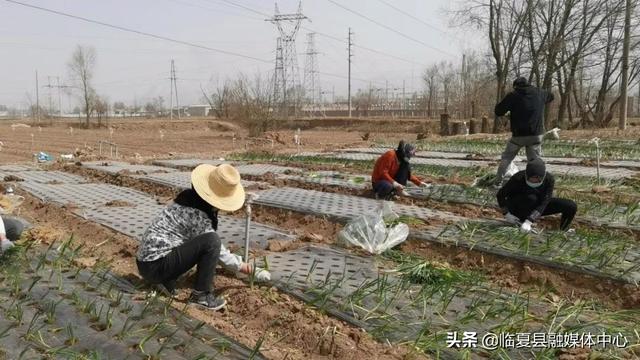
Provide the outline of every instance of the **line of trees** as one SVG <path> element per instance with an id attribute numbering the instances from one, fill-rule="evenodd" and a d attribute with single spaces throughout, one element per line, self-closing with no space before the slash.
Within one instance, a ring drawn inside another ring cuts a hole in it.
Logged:
<path id="1" fill-rule="evenodd" d="M 474 0 L 461 2 L 458 10 L 451 13 L 454 25 L 467 27 L 485 32 L 490 50 L 486 54 L 469 53 L 459 66 L 446 62 L 435 64 L 425 70 L 423 77 L 428 110 L 431 115 L 433 109 L 451 112 L 451 105 L 465 116 L 477 116 L 479 104 L 484 113 L 491 114 L 493 105 L 509 91 L 511 81 L 518 76 L 527 77 L 532 84 L 554 92 L 559 100 L 546 109 L 545 121 L 546 127 L 579 128 L 610 126 L 621 101 L 620 91 L 623 62 L 624 21 L 628 3 L 632 12 L 629 43 L 629 88 L 638 86 L 640 71 L 640 44 L 638 0 Z M 498 131 L 502 124 L 496 120 L 494 130 Z M 489 87 L 495 89 L 492 96 L 487 96 Z"/>

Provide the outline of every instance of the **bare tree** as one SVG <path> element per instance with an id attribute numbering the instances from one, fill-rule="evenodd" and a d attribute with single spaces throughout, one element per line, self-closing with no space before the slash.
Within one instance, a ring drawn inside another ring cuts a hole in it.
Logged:
<path id="1" fill-rule="evenodd" d="M 98 127 L 102 127 L 102 119 L 105 118 L 107 122 L 108 121 L 108 117 L 109 103 L 107 99 L 104 99 L 98 96 L 96 96 L 94 100 L 93 108 L 97 115 L 98 119 Z"/>
<path id="2" fill-rule="evenodd" d="M 423 76 L 423 79 L 425 83 L 426 101 L 426 105 L 427 115 L 430 119 L 433 114 L 433 109 L 435 105 L 437 107 L 438 80 L 439 74 L 439 68 L 437 64 L 434 64 L 427 68 Z"/>
<path id="3" fill-rule="evenodd" d="M 440 65 L 440 73 L 439 75 L 443 90 L 443 98 L 444 104 L 443 112 L 449 115 L 449 105 L 455 91 L 455 85 L 456 73 L 453 66 L 450 62 L 442 62 Z"/>
<path id="4" fill-rule="evenodd" d="M 622 67 L 621 92 L 621 105 L 619 123 L 619 130 L 625 130 L 626 126 L 627 112 L 627 94 L 629 78 L 628 79 L 629 63 L 630 33 L 631 23 L 631 6 L 632 8 L 631 0 L 626 0 L 625 5 L 625 14 L 624 37 L 623 44 Z"/>
<path id="5" fill-rule="evenodd" d="M 461 7 L 454 15 L 454 22 L 460 25 L 466 25 L 488 31 L 488 38 L 492 56 L 494 61 L 496 84 L 496 101 L 500 101 L 506 93 L 508 77 L 514 63 L 516 51 L 523 40 L 522 31 L 527 18 L 528 2 L 513 0 L 475 0 L 470 3 L 469 1 L 461 2 Z M 497 116 L 494 122 L 494 132 L 498 132 L 502 126 Z"/>
<path id="6" fill-rule="evenodd" d="M 88 127 L 90 123 L 90 117 L 94 109 L 96 93 L 92 85 L 93 74 L 96 61 L 96 53 L 94 47 L 78 45 L 72 55 L 71 59 L 68 64 L 68 68 L 72 79 L 76 83 L 76 87 L 78 88 L 83 102 L 86 119 L 85 124 Z"/>

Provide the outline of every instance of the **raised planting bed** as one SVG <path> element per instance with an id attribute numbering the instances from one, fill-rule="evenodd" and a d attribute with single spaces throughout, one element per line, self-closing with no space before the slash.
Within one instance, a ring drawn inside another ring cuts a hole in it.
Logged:
<path id="1" fill-rule="evenodd" d="M 632 237 L 598 231 L 578 230 L 575 234 L 558 231 L 544 231 L 539 234 L 529 234 L 521 233 L 518 228 L 499 222 L 469 222 L 448 226 L 434 238 L 432 231 L 428 236 L 431 240 L 445 244 L 468 248 L 541 264 L 550 267 L 635 284 L 640 283 L 640 244 Z"/>
<path id="2" fill-rule="evenodd" d="M 59 251 L 53 251 L 54 243 L 46 251 L 18 247 L 2 257 L 3 266 L 0 270 L 0 323 L 4 328 L 4 336 L 0 337 L 0 352 L 9 359 L 28 358 L 170 359 L 237 359 L 262 358 L 258 353 L 237 343 L 205 324 L 196 321 L 172 306 L 171 302 L 152 293 L 142 298 L 135 294 L 135 289 L 125 281 L 104 270 L 90 271 L 75 266 L 73 260 L 77 255 L 77 248 L 70 241 L 59 245 Z"/>
<path id="3" fill-rule="evenodd" d="M 292 251 L 268 255 L 264 264 L 272 271 L 274 285 L 341 319 L 366 329 L 380 340 L 412 344 L 417 349 L 443 359 L 498 357 L 503 358 L 553 358 L 560 349 L 555 348 L 539 349 L 524 348 L 490 351 L 481 347 L 465 349 L 448 349 L 446 339 L 453 333 L 476 333 L 479 339 L 488 334 L 510 334 L 515 338 L 516 334 L 533 333 L 622 333 L 631 344 L 637 344 L 640 340 L 633 334 L 639 328 L 634 318 L 638 312 L 620 314 L 601 310 L 594 304 L 587 302 L 566 303 L 547 300 L 544 295 L 528 293 L 513 293 L 483 286 L 481 277 L 476 274 L 461 272 L 393 252 L 383 258 L 372 258 L 350 255 L 342 250 L 310 246 Z M 595 355 L 630 354 L 611 345 L 593 350 Z"/>

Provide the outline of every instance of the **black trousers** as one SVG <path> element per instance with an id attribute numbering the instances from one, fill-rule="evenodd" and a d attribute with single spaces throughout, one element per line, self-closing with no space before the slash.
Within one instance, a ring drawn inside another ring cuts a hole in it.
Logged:
<path id="1" fill-rule="evenodd" d="M 15 218 L 2 216 L 1 218 L 4 224 L 6 237 L 11 241 L 14 242 L 19 239 L 24 229 L 24 225 L 21 221 Z"/>
<path id="2" fill-rule="evenodd" d="M 196 278 L 194 286 L 194 290 L 209 292 L 212 290 L 216 267 L 220 253 L 221 245 L 220 239 L 216 233 L 210 232 L 198 236 L 184 243 L 180 246 L 174 249 L 166 256 L 157 260 L 149 262 L 137 262 L 139 271 L 143 278 L 151 283 L 165 283 L 177 280 L 179 276 L 185 273 L 195 266 L 197 266 Z"/>
<path id="3" fill-rule="evenodd" d="M 552 198 L 541 215 L 544 216 L 561 213 L 561 220 L 560 227 L 563 231 L 568 229 L 576 214 L 577 210 L 577 204 L 571 200 L 559 198 Z M 517 217 L 522 221 L 525 221 L 538 204 L 538 196 L 531 194 L 527 195 L 525 194 L 511 197 L 507 200 L 507 205 L 509 212 Z"/>

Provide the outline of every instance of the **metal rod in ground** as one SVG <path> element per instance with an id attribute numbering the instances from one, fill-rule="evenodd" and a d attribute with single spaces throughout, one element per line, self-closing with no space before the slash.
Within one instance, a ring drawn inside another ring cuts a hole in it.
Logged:
<path id="1" fill-rule="evenodd" d="M 244 256 L 244 262 L 249 262 L 249 246 L 250 242 L 249 238 L 250 234 L 251 214 L 251 196 L 249 195 L 247 199 L 246 208 L 245 210 L 246 214 L 246 224 L 245 233 Z"/>
<path id="2" fill-rule="evenodd" d="M 600 157 L 599 142 L 596 142 L 596 146 L 597 170 L 597 180 L 599 186 L 601 184 L 600 175 Z"/>

